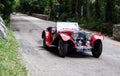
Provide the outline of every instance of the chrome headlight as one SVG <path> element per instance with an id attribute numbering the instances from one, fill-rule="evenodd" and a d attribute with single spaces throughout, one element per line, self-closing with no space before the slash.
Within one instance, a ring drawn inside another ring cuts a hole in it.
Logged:
<path id="1" fill-rule="evenodd" d="M 86 36 L 87 40 L 91 40 L 92 36 L 92 33 L 88 32 L 87 34 L 86 32 Z"/>
<path id="2" fill-rule="evenodd" d="M 90 45 L 90 41 L 86 41 L 86 45 L 89 46 Z"/>
<path id="3" fill-rule="evenodd" d="M 72 33 L 72 37 L 75 41 L 78 37 L 80 35 L 76 32 L 73 32 L 75 33 Z"/>

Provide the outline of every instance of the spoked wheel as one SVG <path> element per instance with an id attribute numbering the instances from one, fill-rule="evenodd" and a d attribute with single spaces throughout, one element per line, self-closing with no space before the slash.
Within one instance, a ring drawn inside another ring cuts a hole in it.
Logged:
<path id="1" fill-rule="evenodd" d="M 68 47 L 68 43 L 66 42 L 62 42 L 64 41 L 60 39 L 58 43 L 58 52 L 60 57 L 65 57 L 67 55 Z"/>
<path id="2" fill-rule="evenodd" d="M 45 48 L 49 47 L 46 45 L 46 36 L 44 34 L 43 41 L 43 47 Z"/>
<path id="3" fill-rule="evenodd" d="M 93 47 L 92 51 L 93 57 L 99 58 L 102 52 L 102 42 L 100 41 L 96 41 L 93 46 Z"/>

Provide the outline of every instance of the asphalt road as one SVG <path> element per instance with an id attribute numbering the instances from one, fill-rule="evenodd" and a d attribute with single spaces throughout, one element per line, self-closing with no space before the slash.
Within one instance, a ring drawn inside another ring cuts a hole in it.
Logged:
<path id="1" fill-rule="evenodd" d="M 20 52 L 21 57 L 28 71 L 28 76 L 120 76 L 120 42 L 115 41 L 110 39 L 110 38 L 105 37 L 105 39 L 103 42 L 103 52 L 100 58 L 97 59 L 97 58 L 92 57 L 92 56 L 91 52 L 83 53 L 79 53 L 68 56 L 64 58 L 59 57 L 56 50 L 53 48 L 52 48 L 49 50 L 44 49 L 42 45 L 42 40 L 41 36 L 42 30 L 49 26 L 54 26 L 55 24 L 55 22 L 47 21 L 32 17 L 21 14 L 16 14 L 18 15 L 11 15 L 11 28 L 14 32 L 17 39 L 20 44 L 21 47 Z"/>

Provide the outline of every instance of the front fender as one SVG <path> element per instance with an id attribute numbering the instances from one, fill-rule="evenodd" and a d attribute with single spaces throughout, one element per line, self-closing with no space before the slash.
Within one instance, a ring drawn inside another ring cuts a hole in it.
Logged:
<path id="1" fill-rule="evenodd" d="M 51 43 L 51 36 L 49 31 L 45 30 L 42 32 L 42 37 L 43 39 L 45 35 L 45 40 L 47 45 L 50 45 Z"/>
<path id="2" fill-rule="evenodd" d="M 104 36 L 101 34 L 94 34 L 93 36 L 92 34 L 91 42 L 93 45 L 95 41 L 99 40 L 103 41 L 104 40 Z"/>
<path id="3" fill-rule="evenodd" d="M 59 34 L 63 41 L 68 41 L 68 40 L 72 41 L 72 37 L 70 35 L 62 33 Z"/>

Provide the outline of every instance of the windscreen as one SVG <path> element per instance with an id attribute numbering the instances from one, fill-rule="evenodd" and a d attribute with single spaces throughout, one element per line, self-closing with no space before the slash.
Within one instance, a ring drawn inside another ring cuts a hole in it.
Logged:
<path id="1" fill-rule="evenodd" d="M 68 29 L 77 30 L 78 32 L 79 28 L 78 23 L 74 22 L 57 22 L 57 31 L 64 30 L 64 29 Z"/>

